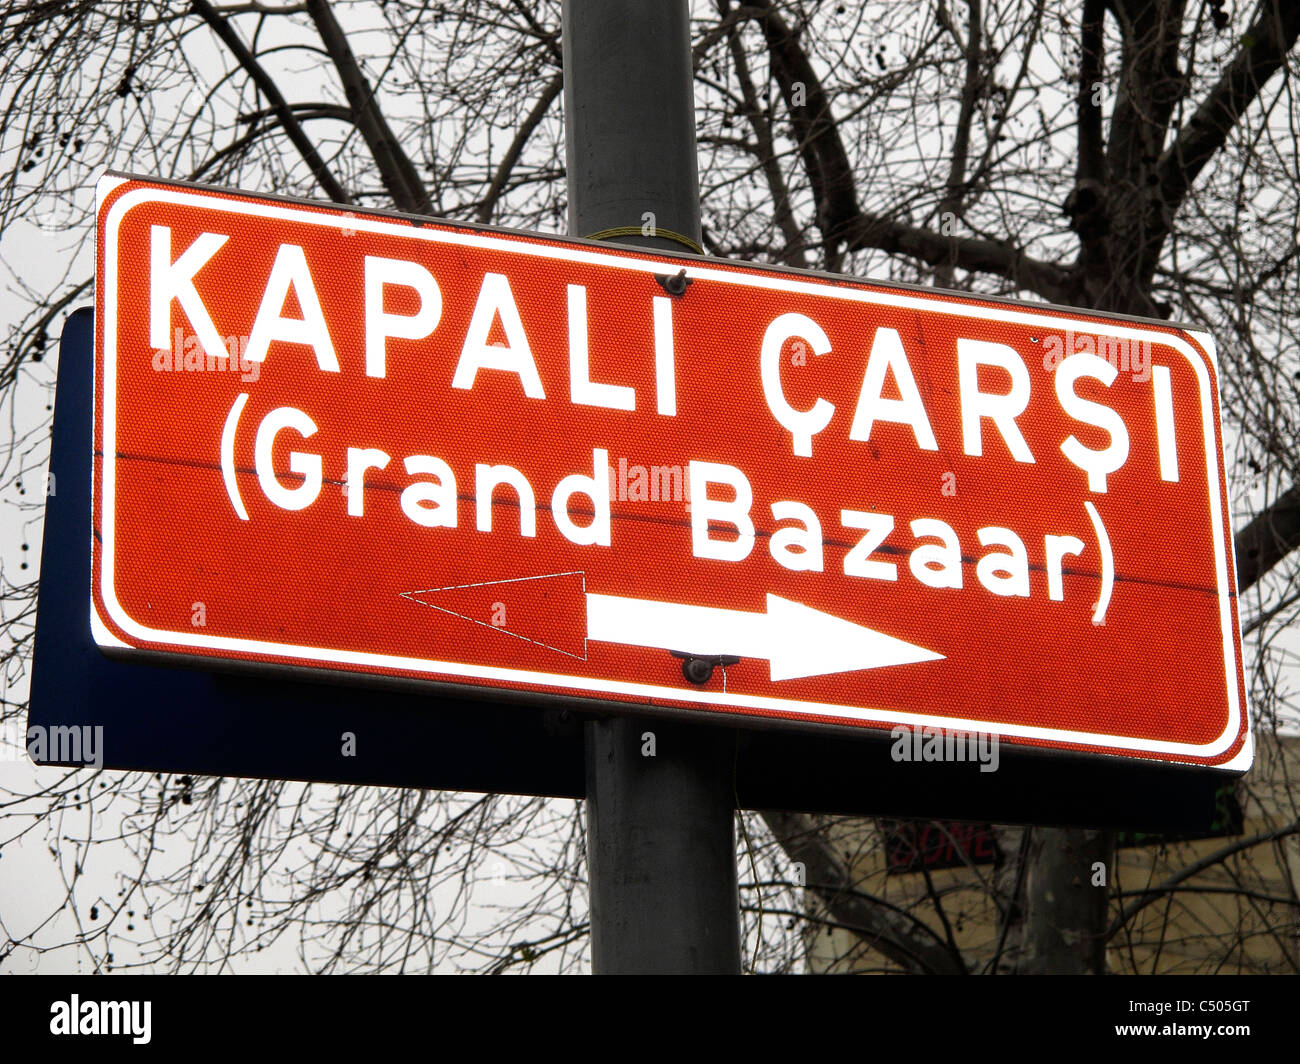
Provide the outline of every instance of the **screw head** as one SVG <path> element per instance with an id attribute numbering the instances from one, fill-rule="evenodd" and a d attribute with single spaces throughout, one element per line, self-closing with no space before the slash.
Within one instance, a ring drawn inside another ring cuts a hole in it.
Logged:
<path id="1" fill-rule="evenodd" d="M 688 658 L 683 661 L 682 668 L 683 675 L 689 682 L 699 685 L 707 683 L 711 678 L 715 667 L 709 661 L 699 658 Z"/>

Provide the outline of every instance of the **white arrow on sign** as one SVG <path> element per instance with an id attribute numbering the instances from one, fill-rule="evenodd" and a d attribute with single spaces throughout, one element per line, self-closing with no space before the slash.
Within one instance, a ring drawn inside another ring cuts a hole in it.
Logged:
<path id="1" fill-rule="evenodd" d="M 766 613 L 759 613 L 588 593 L 587 598 L 587 639 L 686 652 L 703 656 L 723 655 L 768 659 L 772 681 L 944 659 L 943 655 L 790 600 L 768 593 Z"/>

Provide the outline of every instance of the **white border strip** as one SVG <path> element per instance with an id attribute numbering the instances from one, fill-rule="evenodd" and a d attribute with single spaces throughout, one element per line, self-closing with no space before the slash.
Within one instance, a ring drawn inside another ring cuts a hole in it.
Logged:
<path id="1" fill-rule="evenodd" d="M 936 297 L 859 290 L 823 280 L 809 282 L 782 275 L 757 276 L 704 265 L 689 267 L 692 276 L 720 283 L 1063 330 L 1082 325 L 1089 333 L 1163 344 L 1182 355 L 1193 369 L 1199 384 L 1209 499 L 1215 541 L 1215 562 L 1229 712 L 1224 734 L 1202 745 L 972 720 L 771 697 L 691 691 L 653 685 L 315 647 L 152 629 L 133 620 L 118 602 L 113 582 L 114 566 L 118 270 L 118 233 L 125 214 L 142 203 L 169 203 L 324 227 L 397 235 L 405 239 L 469 247 L 549 260 L 557 259 L 667 277 L 679 271 L 682 264 L 493 236 L 449 231 L 363 215 L 344 216 L 287 205 L 161 187 L 147 187 L 125 194 L 110 210 L 105 223 L 104 356 L 101 597 L 112 619 L 122 630 L 143 641 L 300 660 L 539 685 L 600 694 L 616 694 L 775 711 L 803 716 L 826 716 L 995 733 L 1006 736 L 1113 748 L 1120 751 L 1204 758 L 1226 751 L 1237 739 L 1245 708 L 1239 700 L 1237 659 L 1224 550 L 1231 544 L 1222 503 L 1219 464 L 1222 452 L 1214 437 L 1216 395 L 1201 357 L 1181 338 L 1135 325 L 1081 321 L 1056 314 L 994 306 L 972 306 Z M 123 179 L 105 176 L 96 192 L 100 204 Z M 103 645 L 121 645 L 115 638 L 110 644 L 96 624 L 95 637 Z M 1249 727 L 1246 743 L 1233 765 L 1250 753 Z M 1205 350 L 1214 362 L 1213 344 Z"/>

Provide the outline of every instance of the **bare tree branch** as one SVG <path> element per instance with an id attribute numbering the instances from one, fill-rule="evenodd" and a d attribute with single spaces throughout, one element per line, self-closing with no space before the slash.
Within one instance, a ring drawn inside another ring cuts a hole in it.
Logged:
<path id="1" fill-rule="evenodd" d="M 925 924 L 911 916 L 867 898 L 857 891 L 849 868 L 810 817 L 798 813 L 763 811 L 762 817 L 789 856 L 804 863 L 808 882 L 828 907 L 837 922 L 854 928 L 877 950 L 909 971 L 920 974 L 965 974 L 965 968 L 959 956 Z"/>
<path id="2" fill-rule="evenodd" d="M 385 187 L 399 210 L 428 215 L 434 213 L 427 189 L 394 135 L 376 101 L 374 93 L 326 0 L 307 0 L 307 9 L 338 72 L 357 128 L 365 139 Z"/>
<path id="3" fill-rule="evenodd" d="M 982 54 L 982 5 L 980 0 L 968 0 L 969 22 L 968 38 L 965 45 L 966 59 L 965 76 L 949 171 L 944 194 L 939 206 L 941 228 L 952 225 L 962 214 L 966 173 L 968 163 L 971 123 L 977 102 L 984 90 Z M 936 283 L 949 288 L 952 284 L 956 250 L 954 241 L 953 252 L 946 261 L 939 263 L 936 269 Z"/>
<path id="4" fill-rule="evenodd" d="M 1078 159 L 1075 186 L 1064 207 L 1072 227 L 1080 238 L 1079 262 L 1086 273 L 1107 270 L 1106 238 L 1110 230 L 1109 208 L 1107 199 L 1102 112 L 1099 99 L 1101 84 L 1103 48 L 1103 24 L 1108 0 L 1084 0 L 1080 44 L 1081 58 L 1076 103 L 1078 122 Z"/>
<path id="5" fill-rule="evenodd" d="M 785 246 L 777 261 L 792 265 L 804 265 L 804 238 L 793 213 L 790 192 L 777 159 L 770 117 L 763 113 L 734 17 L 736 13 L 728 10 L 730 0 L 719 0 L 718 4 L 743 100 L 745 116 L 754 135 L 760 164 L 772 197 L 773 220 L 785 239 Z"/>
<path id="6" fill-rule="evenodd" d="M 818 224 L 829 248 L 844 242 L 850 250 L 873 248 L 892 254 L 905 255 L 934 267 L 944 262 L 961 269 L 1001 276 L 1052 301 L 1067 302 L 1075 284 L 1069 270 L 1033 259 L 1009 243 L 969 238 L 952 239 L 921 227 L 861 211 L 857 197 L 856 182 L 826 93 L 794 31 L 772 8 L 769 0 L 756 0 L 750 7 L 763 29 L 776 78 L 788 108 L 818 208 Z M 797 104 L 795 86 L 803 85 L 803 104 Z"/>
<path id="7" fill-rule="evenodd" d="M 1159 193 L 1168 219 L 1174 216 L 1200 172 L 1223 146 L 1245 111 L 1257 98 L 1263 86 L 1281 66 L 1300 35 L 1300 4 L 1292 0 L 1262 0 L 1259 17 L 1242 38 L 1242 46 L 1216 84 L 1162 155 L 1158 165 Z"/>
<path id="8" fill-rule="evenodd" d="M 333 175 L 306 134 L 274 81 L 257 60 L 228 22 L 208 0 L 191 0 L 191 7 L 213 30 L 248 74 L 274 109 L 277 119 L 304 160 L 324 193 L 334 202 L 349 204 L 352 199 Z"/>
<path id="9" fill-rule="evenodd" d="M 1254 517 L 1246 526 L 1235 533 L 1235 552 L 1238 590 L 1243 592 L 1252 586 L 1300 545 L 1300 488 L 1293 486 L 1274 502 Z"/>
<path id="10" fill-rule="evenodd" d="M 1287 825 L 1237 840 L 1187 865 L 1154 887 L 1143 891 L 1138 899 L 1123 909 L 1114 919 L 1107 934 L 1107 938 L 1111 938 L 1133 919 L 1136 914 L 1185 881 L 1239 853 L 1264 843 L 1276 841 L 1300 833 L 1300 821 L 1294 821 Z"/>
<path id="11" fill-rule="evenodd" d="M 476 211 L 477 220 L 482 224 L 488 224 L 491 220 L 493 212 L 509 178 L 529 139 L 563 89 L 563 73 L 554 76 L 517 130 L 511 143 L 497 168 L 492 181 Z"/>
<path id="12" fill-rule="evenodd" d="M 1076 290 L 1073 270 L 1033 258 L 1009 243 L 973 238 L 951 239 L 926 228 L 875 216 L 862 212 L 852 219 L 846 230 L 847 243 L 851 249 L 874 248 L 892 254 L 901 254 L 933 266 L 945 261 L 964 270 L 1008 278 L 1019 288 L 1033 292 L 1052 302 L 1070 303 Z"/>

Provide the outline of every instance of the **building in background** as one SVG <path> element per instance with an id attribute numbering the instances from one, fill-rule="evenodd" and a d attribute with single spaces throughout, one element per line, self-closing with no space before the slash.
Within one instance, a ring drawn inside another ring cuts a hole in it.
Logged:
<path id="1" fill-rule="evenodd" d="M 1293 829 L 1300 816 L 1300 736 L 1259 735 L 1255 766 L 1225 792 L 1215 836 L 1192 839 L 1121 833 L 1110 881 L 1112 919 L 1144 899 L 1148 902 L 1108 943 L 1107 968 L 1113 974 L 1300 974 L 1300 837 Z M 936 821 L 866 821 L 846 818 L 831 825 L 845 858 L 855 870 L 859 890 L 908 913 L 957 946 L 972 973 L 1013 971 L 1019 946 L 1018 902 L 998 902 L 1024 896 L 1015 883 L 1026 829 Z M 902 971 L 853 932 L 812 920 L 806 933 L 808 961 L 814 971 L 832 973 L 889 973 Z M 810 891 L 807 902 L 815 918 L 826 914 Z M 1274 840 L 1266 836 L 1290 827 L 1292 832 Z"/>

